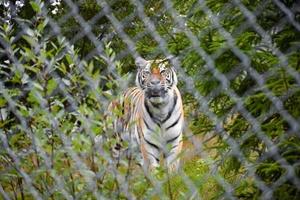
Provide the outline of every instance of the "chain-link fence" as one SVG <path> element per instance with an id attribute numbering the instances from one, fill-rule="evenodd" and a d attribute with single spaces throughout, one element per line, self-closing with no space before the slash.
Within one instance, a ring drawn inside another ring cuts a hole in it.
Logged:
<path id="1" fill-rule="evenodd" d="M 299 136 L 300 96 L 300 32 L 300 1 L 284 0 L 235 0 L 231 1 L 201 0 L 85 0 L 15 1 L 1 0 L 0 5 L 1 14 L 0 45 L 0 195 L 3 199 L 300 199 L 300 140 Z M 185 125 L 181 166 L 178 172 L 168 172 L 163 163 L 156 170 L 149 172 L 130 159 L 121 160 L 117 165 L 112 155 L 112 148 L 115 144 L 110 127 L 112 123 L 107 117 L 107 105 L 127 88 L 134 85 L 136 69 L 134 59 L 141 56 L 147 59 L 165 58 L 171 55 L 177 58 L 170 61 L 177 71 L 185 115 Z M 94 138 L 112 137 L 106 141 Z"/>

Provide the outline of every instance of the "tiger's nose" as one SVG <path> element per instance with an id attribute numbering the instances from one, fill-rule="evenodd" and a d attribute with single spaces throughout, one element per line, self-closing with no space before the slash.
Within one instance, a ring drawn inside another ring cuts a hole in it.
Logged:
<path id="1" fill-rule="evenodd" d="M 151 85 L 155 85 L 154 86 L 159 84 L 160 82 L 160 80 L 158 79 L 152 79 L 150 82 Z"/>

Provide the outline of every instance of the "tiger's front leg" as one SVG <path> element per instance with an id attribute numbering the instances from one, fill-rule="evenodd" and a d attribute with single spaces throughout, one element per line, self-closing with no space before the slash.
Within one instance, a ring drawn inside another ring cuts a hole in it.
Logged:
<path id="1" fill-rule="evenodd" d="M 152 170 L 159 166 L 159 161 L 160 163 L 159 157 L 160 153 L 159 149 L 154 146 L 148 145 L 150 144 L 145 141 L 142 141 L 141 144 L 141 151 L 143 159 L 143 163 L 142 166 L 143 166 L 147 169 Z"/>
<path id="2" fill-rule="evenodd" d="M 180 155 L 182 148 L 182 134 L 180 134 L 180 136 L 174 142 L 170 144 L 168 153 L 167 154 L 165 160 L 166 158 L 166 164 L 169 171 L 178 171 L 180 164 Z"/>

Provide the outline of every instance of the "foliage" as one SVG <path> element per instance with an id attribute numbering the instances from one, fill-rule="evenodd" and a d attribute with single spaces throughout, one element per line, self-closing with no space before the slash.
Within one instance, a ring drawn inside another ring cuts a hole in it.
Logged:
<path id="1" fill-rule="evenodd" d="M 187 199 L 200 197 L 204 199 L 217 199 L 228 195 L 228 183 L 232 188 L 231 194 L 240 199 L 259 199 L 268 195 L 260 186 L 261 182 L 273 190 L 273 199 L 299 199 L 300 192 L 294 177 L 300 178 L 299 156 L 300 152 L 299 128 L 300 108 L 300 97 L 299 82 L 291 71 L 300 73 L 299 31 L 287 19 L 284 12 L 272 1 L 246 0 L 241 1 L 247 10 L 256 16 L 256 21 L 249 21 L 237 4 L 230 1 L 207 0 L 204 5 L 197 0 L 171 1 L 180 18 L 186 21 L 185 27 L 179 26 L 170 10 L 166 9 L 164 1 L 143 1 L 144 12 L 154 24 L 157 32 L 166 42 L 166 49 L 179 58 L 184 74 L 193 80 L 192 91 L 185 89 L 191 87 L 181 73 L 179 86 L 182 93 L 188 126 L 196 140 L 200 138 L 204 149 L 199 150 L 191 144 L 193 152 L 208 153 L 207 157 L 184 158 L 182 172 L 172 175 L 168 174 L 163 167 L 149 175 L 129 160 L 123 160 L 117 169 L 112 161 L 110 147 L 115 143 L 113 139 L 102 145 L 95 144 L 94 136 L 107 136 L 111 134 L 110 121 L 105 114 L 108 103 L 133 81 L 130 75 L 135 69 L 132 55 L 117 28 L 102 11 L 103 7 L 97 0 L 81 1 L 63 1 L 57 5 L 40 0 L 27 2 L 9 19 L 5 15 L 8 8 L 1 3 L 0 55 L 0 186 L 12 199 L 33 199 L 36 191 L 42 198 L 57 199 L 68 198 L 68 194 L 77 199 L 93 199 L 95 194 L 110 199 L 127 199 L 132 193 L 138 199 Z M 164 52 L 139 15 L 134 1 L 117 0 L 108 2 L 115 17 L 122 22 L 124 31 L 134 42 L 138 53 L 149 59 L 163 56 Z M 220 25 L 235 39 L 231 44 L 212 19 L 212 15 L 218 16 Z M 294 12 L 295 21 L 299 21 L 299 12 L 295 9 L 297 1 L 283 0 L 284 5 Z M 206 56 L 200 54 L 188 36 L 185 30 L 190 30 L 197 39 L 197 46 L 206 52 Z M 228 80 L 227 89 L 216 75 L 216 71 Z M 264 36 L 258 32 L 260 26 L 272 40 L 266 42 Z M 202 99 L 206 99 L 208 105 L 203 105 Z M 208 113 L 212 113 L 218 120 L 213 119 Z M 239 149 L 233 148 L 232 140 Z M 283 59 L 279 51 L 288 59 Z M 240 109 L 240 101 L 245 110 Z M 54 21 L 59 27 L 53 27 Z M 187 137 L 184 144 L 189 144 Z M 206 14 L 209 8 L 211 15 Z M 253 120 L 259 123 L 258 128 Z M 276 104 L 280 100 L 282 105 Z"/>

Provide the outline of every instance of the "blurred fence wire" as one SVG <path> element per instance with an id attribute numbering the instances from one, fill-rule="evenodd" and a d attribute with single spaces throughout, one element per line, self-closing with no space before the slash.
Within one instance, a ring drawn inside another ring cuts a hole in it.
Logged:
<path id="1" fill-rule="evenodd" d="M 300 50 L 300 1 L 276 0 L 258 1 L 236 0 L 232 1 L 200 0 L 111 0 L 49 0 L 16 1 L 2 0 L 0 4 L 1 16 L 0 45 L 0 196 L 4 199 L 300 199 L 300 193 Z M 134 59 L 141 55 L 147 59 L 165 58 L 174 55 L 171 64 L 176 68 L 179 79 L 179 88 L 182 94 L 186 121 L 181 169 L 177 172 L 170 174 L 162 167 L 150 174 L 128 160 L 122 160 L 119 167 L 112 158 L 111 148 L 115 140 L 99 141 L 95 138 L 112 136 L 111 123 L 106 117 L 108 103 L 119 96 L 124 89 L 134 85 L 135 72 Z"/>

